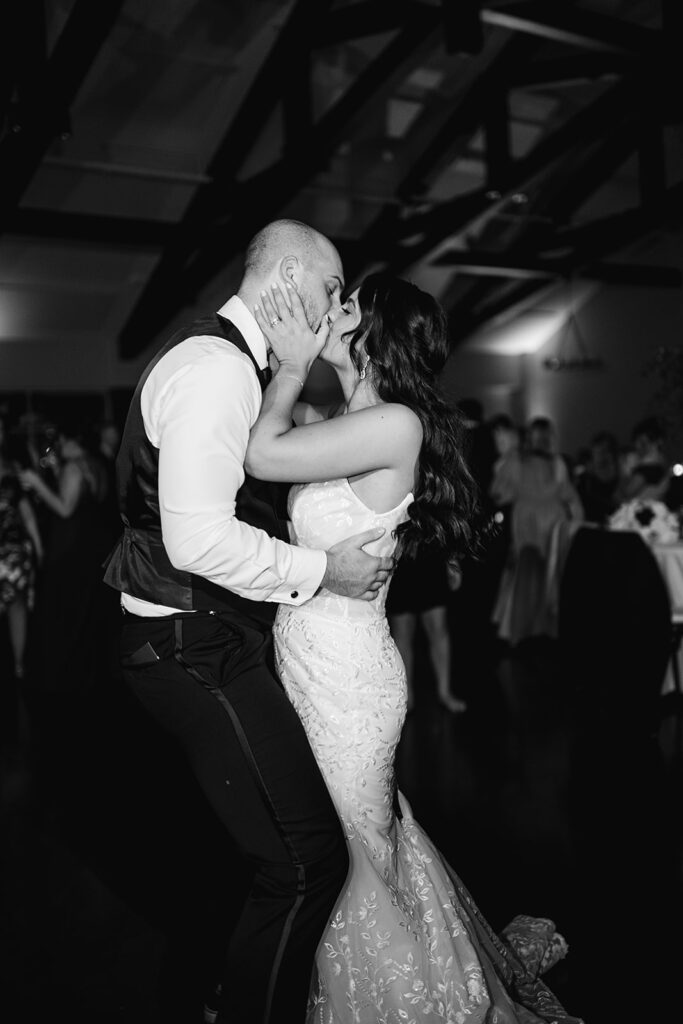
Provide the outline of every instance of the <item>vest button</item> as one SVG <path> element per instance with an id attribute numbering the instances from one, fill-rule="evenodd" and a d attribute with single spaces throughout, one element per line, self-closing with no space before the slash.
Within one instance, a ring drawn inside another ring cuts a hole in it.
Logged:
<path id="1" fill-rule="evenodd" d="M 298 598 L 299 594 L 298 595 L 298 591 L 294 590 L 295 591 L 292 591 L 290 596 L 294 599 Z"/>

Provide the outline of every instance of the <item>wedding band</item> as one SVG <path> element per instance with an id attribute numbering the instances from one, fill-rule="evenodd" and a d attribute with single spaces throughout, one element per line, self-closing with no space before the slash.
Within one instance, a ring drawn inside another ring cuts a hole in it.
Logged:
<path id="1" fill-rule="evenodd" d="M 282 322 L 281 317 L 277 316 L 270 320 L 270 324 L 274 327 L 277 323 Z"/>

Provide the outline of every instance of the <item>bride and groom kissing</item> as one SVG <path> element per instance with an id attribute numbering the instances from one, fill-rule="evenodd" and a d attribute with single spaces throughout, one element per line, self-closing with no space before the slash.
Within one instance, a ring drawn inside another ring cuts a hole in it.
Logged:
<path id="1" fill-rule="evenodd" d="M 121 662 L 125 681 L 156 722 L 176 739 L 211 808 L 249 867 L 251 883 L 225 938 L 227 950 L 206 1021 L 270 1024 L 284 1020 L 333 1024 L 418 1021 L 578 1024 L 539 977 L 551 958 L 526 962 L 512 943 L 494 933 L 457 876 L 424 834 L 395 784 L 394 759 L 406 711 L 406 677 L 383 610 L 396 557 L 409 558 L 421 543 L 454 558 L 472 544 L 476 493 L 460 449 L 458 424 L 438 388 L 438 375 L 448 355 L 446 315 L 436 300 L 406 280 L 373 273 L 342 302 L 344 275 L 339 253 L 325 235 L 295 220 L 270 222 L 250 240 L 241 285 L 218 312 L 176 331 L 143 371 L 131 401 L 116 466 L 123 532 L 106 565 L 105 581 L 122 594 Z M 343 398 L 332 407 L 317 407 L 300 401 L 308 372 L 317 358 L 335 369 Z M 532 919 L 529 934 L 544 937 L 546 955 L 556 937 L 551 921 Z M 278 499 L 282 485 L 290 481 L 286 516 Z"/>

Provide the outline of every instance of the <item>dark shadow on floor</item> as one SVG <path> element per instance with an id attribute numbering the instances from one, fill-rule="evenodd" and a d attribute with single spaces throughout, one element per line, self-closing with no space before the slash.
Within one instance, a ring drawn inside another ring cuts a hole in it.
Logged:
<path id="1" fill-rule="evenodd" d="M 465 883 L 496 930 L 520 912 L 553 918 L 571 950 L 546 978 L 568 1009 L 592 1024 L 673 1019 L 679 964 L 683 962 L 682 891 L 683 712 L 677 702 L 663 702 L 657 729 L 626 729 L 618 714 L 595 716 L 590 697 L 567 678 L 554 644 L 539 642 L 512 652 L 500 648 L 478 679 L 468 676 L 469 711 L 453 716 L 437 705 L 427 666 L 399 747 L 398 781 L 418 820 Z M 38 1024 L 61 1017 L 73 1024 L 192 1024 L 200 1019 L 193 994 L 234 893 L 244 886 L 244 877 L 191 781 L 165 740 L 151 729 L 109 668 L 81 692 L 54 695 L 43 689 L 23 695 L 33 704 L 32 723 L 40 722 L 42 742 L 16 731 L 18 685 L 11 680 L 4 633 L 0 638 L 2 688 L 1 868 L 3 989 L 0 1015 L 11 1024 Z M 165 1006 L 158 992 L 171 994 Z"/>

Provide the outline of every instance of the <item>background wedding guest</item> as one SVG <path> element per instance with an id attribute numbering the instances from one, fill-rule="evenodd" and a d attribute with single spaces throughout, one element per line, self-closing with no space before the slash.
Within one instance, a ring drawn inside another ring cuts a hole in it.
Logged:
<path id="1" fill-rule="evenodd" d="M 121 433 L 117 424 L 110 420 L 104 420 L 97 425 L 96 431 L 97 455 L 103 468 L 106 482 L 105 490 L 102 499 L 102 524 L 109 537 L 108 543 L 111 548 L 117 540 L 122 530 L 122 522 L 119 511 L 118 495 L 116 475 L 116 461 L 121 439 Z"/>
<path id="2" fill-rule="evenodd" d="M 22 679 L 24 675 L 29 611 L 33 604 L 36 571 L 43 554 L 43 546 L 34 509 L 21 484 L 18 464 L 11 457 L 9 442 L 10 429 L 9 420 L 3 416 L 0 420 L 0 616 L 6 614 L 15 679 Z"/>
<path id="3" fill-rule="evenodd" d="M 465 555 L 460 564 L 461 579 L 457 588 L 452 593 L 447 609 L 452 641 L 457 652 L 458 678 L 458 694 L 469 704 L 483 695 L 481 677 L 488 678 L 495 669 L 496 657 L 490 623 L 491 609 L 496 592 L 497 568 L 496 546 L 498 541 L 492 518 L 496 510 L 489 497 L 489 488 L 496 452 L 482 402 L 474 397 L 466 397 L 458 401 L 456 408 L 463 428 L 463 455 L 477 486 L 478 508 L 476 516 L 478 540 L 476 557 L 471 554 Z"/>
<path id="4" fill-rule="evenodd" d="M 405 666 L 408 691 L 408 711 L 414 708 L 416 684 L 415 678 L 416 646 L 419 630 L 424 635 L 429 662 L 434 674 L 438 702 L 449 712 L 457 713 L 466 710 L 466 702 L 452 694 L 452 645 L 448 619 L 448 609 L 452 593 L 460 585 L 461 575 L 454 563 L 448 563 L 440 552 L 433 552 L 423 546 L 414 559 L 404 558 L 400 560 L 389 587 L 386 606 L 391 631 Z"/>
<path id="5" fill-rule="evenodd" d="M 468 466 L 478 486 L 481 500 L 486 501 L 490 484 L 492 469 L 497 456 L 491 431 L 485 421 L 483 405 L 477 398 L 467 397 L 458 401 L 456 409 L 460 416 L 464 433 L 463 450 Z"/>
<path id="6" fill-rule="evenodd" d="M 496 455 L 492 470 L 489 488 L 489 499 L 495 509 L 494 519 L 495 525 L 487 550 L 491 573 L 491 586 L 492 594 L 487 617 L 490 622 L 494 603 L 507 562 L 511 540 L 511 527 L 513 500 L 513 492 L 506 482 L 510 466 L 516 465 L 519 455 L 522 437 L 522 431 L 508 414 L 500 413 L 491 418 L 488 423 Z"/>
<path id="7" fill-rule="evenodd" d="M 88 692 L 99 672 L 105 622 L 101 603 L 105 590 L 101 580 L 101 564 L 108 551 L 108 538 L 103 524 L 102 503 L 106 485 L 101 464 L 93 451 L 88 449 L 89 427 L 59 425 L 53 451 L 57 463 L 54 489 L 35 469 L 24 469 L 20 475 L 22 484 L 44 508 L 44 561 L 37 581 L 35 609 L 30 625 L 26 691 L 35 746 L 39 786 L 58 796 L 60 783 L 69 784 L 70 774 L 65 781 L 57 769 L 80 771 L 75 761 L 80 745 Z"/>
<path id="8" fill-rule="evenodd" d="M 571 480 L 566 460 L 557 451 L 555 427 L 548 417 L 538 416 L 529 422 L 520 456 L 507 460 L 504 485 L 499 476 L 499 487 L 511 503 L 511 540 L 508 561 L 502 576 L 492 618 L 497 628 L 499 637 L 514 646 L 522 640 L 535 637 L 555 637 L 557 633 L 555 609 L 558 586 L 556 548 L 558 525 L 584 519 L 583 506 Z"/>
<path id="9" fill-rule="evenodd" d="M 507 482 L 509 467 L 514 466 L 519 456 L 521 441 L 521 432 L 509 415 L 505 414 L 498 414 L 489 421 L 489 426 L 496 455 L 492 470 L 489 488 L 489 496 L 499 510 L 505 513 L 505 519 L 509 520 L 512 492 Z M 511 473 L 514 477 L 514 468 Z"/>
<path id="10" fill-rule="evenodd" d="M 576 488 L 583 506 L 585 517 L 588 522 L 604 525 L 620 503 L 619 491 L 621 480 L 618 442 L 616 436 L 609 431 L 603 430 L 593 436 L 582 470 L 575 478 Z"/>
<path id="11" fill-rule="evenodd" d="M 638 498 L 645 499 L 661 500 L 669 485 L 669 465 L 664 449 L 666 437 L 664 427 L 657 417 L 651 416 L 641 420 L 634 426 L 631 437 L 632 453 L 626 464 L 624 476 L 619 491 L 620 503 Z"/>

